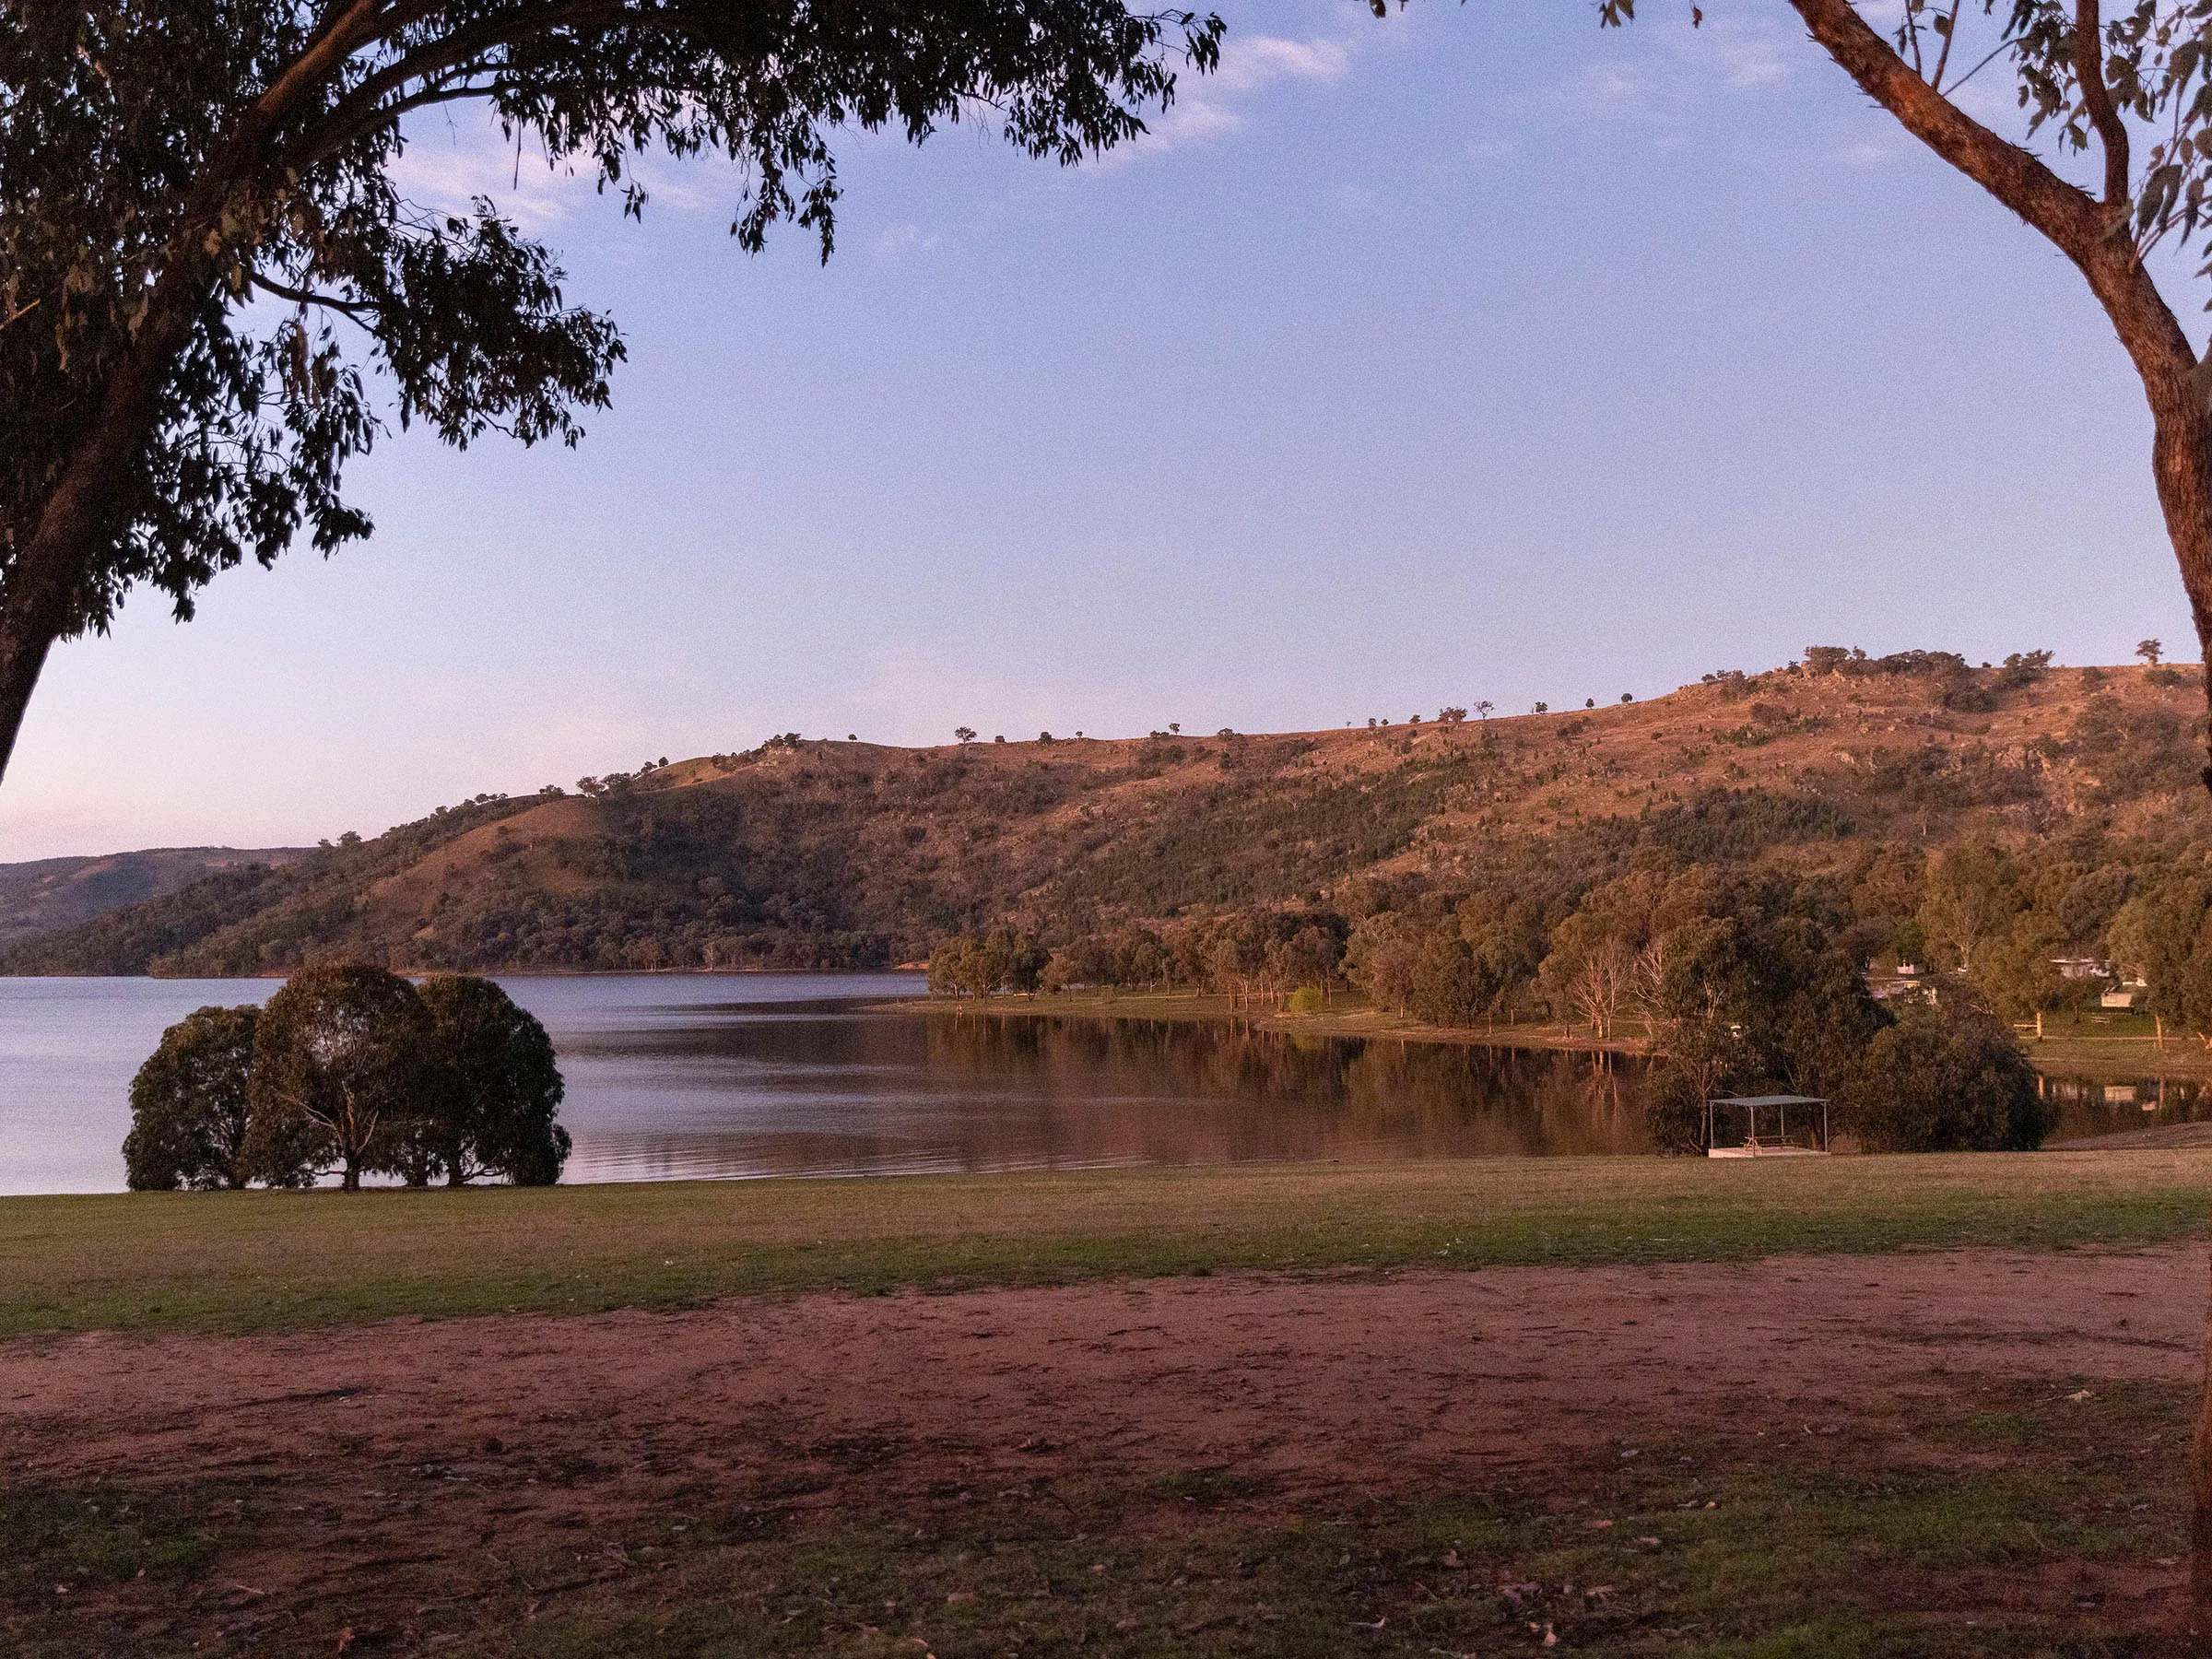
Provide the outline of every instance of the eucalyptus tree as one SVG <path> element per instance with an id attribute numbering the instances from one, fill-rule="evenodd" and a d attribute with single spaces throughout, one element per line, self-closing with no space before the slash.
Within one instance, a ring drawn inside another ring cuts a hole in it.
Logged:
<path id="1" fill-rule="evenodd" d="M 413 983 L 379 967 L 354 963 L 325 963 L 301 969 L 272 997 L 257 1019 L 249 1085 L 250 1119 L 241 1157 L 248 1169 L 276 1182 L 279 1171 L 290 1181 L 336 1169 L 345 1191 L 358 1191 L 364 1173 L 404 1170 L 444 1081 L 437 1030 Z"/>
<path id="2" fill-rule="evenodd" d="M 326 554 L 371 528 L 341 489 L 344 468 L 390 425 L 421 424 L 457 447 L 497 430 L 527 442 L 578 440 L 580 411 L 606 405 L 623 342 L 609 318 L 567 300 L 555 256 L 484 199 L 458 212 L 411 203 L 395 179 L 413 116 L 475 107 L 513 144 L 592 177 L 633 217 L 643 210 L 639 156 L 725 154 L 747 171 L 732 233 L 749 251 L 781 220 L 796 221 L 830 252 L 840 182 L 830 138 L 838 129 L 890 129 L 917 143 L 950 122 L 989 122 L 1018 149 L 1066 163 L 1133 138 L 1173 96 L 1178 67 L 1218 62 L 1219 20 L 1100 0 L 250 0 L 188 6 L 136 0 L 0 0 L 0 774 L 52 645 L 107 627 L 134 588 L 157 589 L 182 619 L 214 574 L 250 557 L 266 565 L 300 538 Z"/>
<path id="3" fill-rule="evenodd" d="M 2212 361 L 2203 361 L 2149 262 L 2159 251 L 2177 291 L 2212 274 L 2212 5 L 2204 0 L 2133 0 L 2105 16 L 2100 0 L 1900 0 L 1862 7 L 1848 0 L 1786 0 L 1819 48 L 1905 130 L 2039 233 L 2077 270 L 2135 368 L 2151 417 L 2151 477 L 2189 603 L 2207 676 L 2212 677 Z M 2212 1633 L 2212 1385 L 2208 1385 L 2194 1451 L 2191 1575 L 2194 1627 Z M 1987 71 L 2010 77 L 2022 129 L 2017 143 L 1970 112 L 1959 95 Z M 1601 24 L 1618 26 L 1633 18 L 1635 0 L 1598 0 Z M 2156 641 L 2137 650 L 2155 663 Z"/>

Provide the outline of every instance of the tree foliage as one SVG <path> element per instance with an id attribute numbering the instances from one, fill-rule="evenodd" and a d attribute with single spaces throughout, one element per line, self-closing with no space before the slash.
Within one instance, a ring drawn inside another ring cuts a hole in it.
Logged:
<path id="1" fill-rule="evenodd" d="M 1849 1124 L 1871 1151 L 2034 1150 L 2055 1122 L 2055 1112 L 2039 1095 L 2036 1077 L 2012 1031 L 1988 1013 L 1953 999 L 1939 1006 L 1922 1005 L 1907 1009 L 1896 1023 L 1875 1035 L 1852 1082 L 1845 1114 Z"/>
<path id="2" fill-rule="evenodd" d="M 418 1136 L 434 1154 L 435 1166 L 455 1186 L 491 1174 L 519 1185 L 554 1185 L 571 1150 L 571 1136 L 556 1121 L 565 1086 L 550 1041 L 541 1024 L 491 981 L 468 974 L 428 977 L 417 989 L 435 1032 L 439 1071 L 432 1106 Z"/>
<path id="3" fill-rule="evenodd" d="M 225 1007 L 202 1007 L 164 1031 L 159 1046 L 135 1075 L 130 1091 L 133 1124 L 123 1147 L 128 1185 L 132 1191 L 210 1190 L 245 1187 L 254 1173 L 245 1156 L 250 1111 L 248 1090 L 258 1011 L 254 1006 Z M 278 1171 L 276 1184 L 289 1184 L 289 1171 Z"/>
<path id="4" fill-rule="evenodd" d="M 394 1174 L 417 1186 L 442 1176 L 455 1185 L 489 1175 L 529 1186 L 557 1182 L 571 1145 L 557 1118 L 565 1086 L 545 1029 L 494 982 L 465 974 L 432 976 L 418 989 L 401 977 L 358 964 L 327 964 L 300 971 L 264 1008 L 202 1008 L 168 1031 L 132 1085 L 134 1124 L 124 1149 L 133 1190 L 309 1185 L 335 1168 L 350 1190 L 368 1173 Z"/>
<path id="5" fill-rule="evenodd" d="M 1068 163 L 1131 138 L 1173 97 L 1177 62 L 1213 65 L 1221 25 L 1184 12 L 1136 13 L 1117 0 L 905 0 L 895 6 L 700 0 L 263 0 L 195 7 L 119 0 L 17 0 L 0 29 L 0 771 L 52 641 L 106 627 L 131 589 L 149 583 L 184 618 L 212 575 L 248 558 L 267 564 L 301 535 L 325 554 L 371 528 L 340 489 L 345 466 L 393 419 L 463 446 L 491 431 L 574 442 L 578 410 L 605 405 L 622 343 L 610 319 L 569 301 L 556 257 L 486 200 L 454 212 L 409 201 L 394 177 L 415 118 L 477 110 L 514 145 L 585 173 L 640 214 L 639 157 L 722 152 L 750 179 L 731 229 L 755 250 L 778 220 L 795 219 L 830 253 L 840 187 L 831 134 L 889 130 L 917 143 L 949 123 L 987 122 L 1027 154 Z"/>
<path id="6" fill-rule="evenodd" d="M 304 1168 L 318 1174 L 335 1168 L 346 1190 L 356 1190 L 364 1173 L 397 1168 L 440 1082 L 435 1028 L 420 997 L 408 981 L 377 967 L 345 963 L 312 966 L 294 975 L 271 999 L 258 1019 L 250 1089 L 252 1115 L 245 1155 L 249 1165 L 276 1182 Z"/>

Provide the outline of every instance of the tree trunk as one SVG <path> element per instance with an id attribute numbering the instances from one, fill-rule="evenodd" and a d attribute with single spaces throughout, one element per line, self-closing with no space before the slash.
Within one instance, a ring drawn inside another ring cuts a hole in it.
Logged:
<path id="1" fill-rule="evenodd" d="M 2212 1633 L 2212 1601 L 2207 1593 L 2212 1584 L 2212 1322 L 2207 1323 L 2206 1351 L 2207 1385 L 2193 1443 L 2192 1497 L 2193 1504 L 2190 1568 L 2192 1600 L 2191 1632 L 2200 1638 Z"/>
<path id="2" fill-rule="evenodd" d="M 34 529 L 22 545 L 0 594 L 0 780 L 5 778 L 28 705 L 53 643 L 86 627 L 87 586 L 96 558 L 126 510 L 146 444 L 158 418 L 161 390 L 192 333 L 192 283 L 205 275 L 194 266 L 171 265 L 157 286 L 135 349 L 104 388 L 100 414 L 49 495 Z"/>
<path id="3" fill-rule="evenodd" d="M 6 776 L 28 707 L 53 643 L 53 635 L 32 627 L 15 626 L 0 606 L 0 779 Z"/>
<path id="4" fill-rule="evenodd" d="M 345 1163 L 342 1178 L 341 1190 L 349 1193 L 359 1192 L 360 1186 L 360 1173 L 358 1159 L 348 1154 Z"/>

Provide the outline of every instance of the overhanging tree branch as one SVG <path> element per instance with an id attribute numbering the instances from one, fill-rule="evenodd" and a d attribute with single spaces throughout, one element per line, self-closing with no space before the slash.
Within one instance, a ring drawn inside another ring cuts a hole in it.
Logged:
<path id="1" fill-rule="evenodd" d="M 380 303 L 370 300 L 348 300 L 331 294 L 298 288 L 270 279 L 257 273 L 249 273 L 247 279 L 252 286 L 273 296 L 305 306 L 325 308 L 347 316 L 357 322 L 362 322 L 364 317 L 380 317 L 386 308 Z"/>
<path id="2" fill-rule="evenodd" d="M 2105 220 L 2091 196 L 2054 173 L 2037 158 L 1973 120 L 1913 71 L 1861 18 L 1847 0 L 1789 0 L 1815 39 L 1865 92 L 1944 159 L 1981 185 L 2070 255 L 2091 250 L 2104 237 Z"/>
<path id="3" fill-rule="evenodd" d="M 2099 0 L 2077 0 L 2072 44 L 2081 103 L 2099 135 L 2104 157 L 2104 206 L 2124 215 L 2130 197 L 2130 139 L 2125 124 L 2114 104 L 2105 79 Z"/>

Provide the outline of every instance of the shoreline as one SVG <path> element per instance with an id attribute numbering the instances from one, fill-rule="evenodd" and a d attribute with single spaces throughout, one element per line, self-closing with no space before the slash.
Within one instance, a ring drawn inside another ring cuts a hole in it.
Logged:
<path id="1" fill-rule="evenodd" d="M 939 1016 L 982 1013 L 1043 1018 L 1065 1017 L 1108 1020 L 1154 1020 L 1190 1025 L 1224 1025 L 1305 1037 L 1385 1039 L 1442 1046 L 1508 1048 L 1648 1057 L 1645 1038 L 1578 1036 L 1556 1027 L 1524 1023 L 1473 1028 L 1440 1028 L 1366 1006 L 1348 995 L 1336 998 L 1342 1006 L 1313 1015 L 1293 1014 L 1248 1002 L 1240 1006 L 1221 994 L 1171 992 L 1006 994 L 983 1001 L 931 996 L 870 1005 L 879 1009 Z"/>
<path id="2" fill-rule="evenodd" d="M 942 1017 L 971 1013 L 1106 1020 L 1159 1020 L 1179 1024 L 1218 1024 L 1295 1036 L 1389 1040 L 1410 1043 L 1651 1057 L 1648 1034 L 1600 1038 L 1551 1024 L 1522 1023 L 1445 1029 L 1374 1009 L 1347 995 L 1334 999 L 1342 1006 L 1313 1015 L 1295 1015 L 1252 1002 L 1237 1007 L 1226 994 L 1172 992 L 1007 994 L 984 1000 L 932 996 L 871 1005 L 879 1008 Z M 2170 1037 L 2161 1051 L 2152 1036 L 2053 1026 L 2042 1039 L 2021 1033 L 2030 1064 L 2045 1077 L 2100 1082 L 2212 1082 L 2212 1049 L 2183 1037 Z"/>

